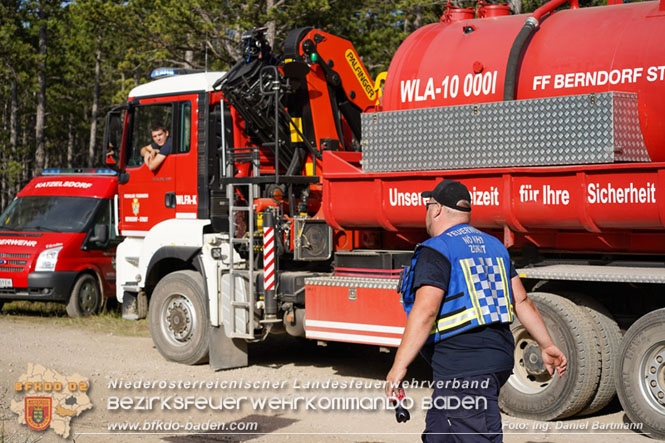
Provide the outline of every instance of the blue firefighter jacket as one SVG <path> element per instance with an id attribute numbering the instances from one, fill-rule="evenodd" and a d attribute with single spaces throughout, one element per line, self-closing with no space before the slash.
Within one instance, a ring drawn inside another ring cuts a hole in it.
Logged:
<path id="1" fill-rule="evenodd" d="M 511 323 L 514 317 L 512 292 L 509 275 L 510 259 L 507 250 L 497 239 L 466 224 L 460 224 L 450 228 L 440 235 L 429 239 L 416 247 L 410 266 L 404 269 L 400 291 L 403 298 L 403 305 L 408 317 L 415 301 L 415 291 L 413 287 L 414 270 L 421 248 L 426 247 L 434 249 L 447 258 L 451 266 L 451 272 L 447 290 L 426 343 L 431 344 L 476 327 L 493 323 Z"/>

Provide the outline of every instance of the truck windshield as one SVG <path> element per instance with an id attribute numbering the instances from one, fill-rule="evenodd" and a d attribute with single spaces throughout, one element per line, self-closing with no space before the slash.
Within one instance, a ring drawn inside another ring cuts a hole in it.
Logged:
<path id="1" fill-rule="evenodd" d="M 16 231 L 33 231 L 71 233 L 84 232 L 99 205 L 102 200 L 86 197 L 48 196 L 27 196 L 15 199 L 0 217 L 0 229 Z"/>

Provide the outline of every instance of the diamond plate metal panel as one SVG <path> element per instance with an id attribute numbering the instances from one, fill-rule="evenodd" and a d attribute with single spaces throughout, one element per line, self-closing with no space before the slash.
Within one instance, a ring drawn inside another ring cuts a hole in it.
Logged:
<path id="1" fill-rule="evenodd" d="M 375 113 L 362 115 L 363 145 L 363 170 L 370 172 L 501 167 L 601 163 L 611 163 L 617 161 L 650 161 L 639 126 L 636 94 L 611 92 L 596 94 L 512 101 Z"/>
<path id="2" fill-rule="evenodd" d="M 633 162 L 650 161 L 650 158 L 646 150 L 639 124 L 639 118 L 637 94 L 631 93 L 617 93 L 614 93 L 614 122 L 615 146 L 619 149 L 615 156 L 615 161 L 624 162 Z"/>
<path id="3" fill-rule="evenodd" d="M 665 283 L 665 268 L 647 267 L 611 266 L 575 265 L 551 265 L 539 267 L 518 269 L 517 272 L 522 278 L 587 281 L 610 282 L 645 283 Z"/>
<path id="4" fill-rule="evenodd" d="M 395 279 L 368 278 L 356 277 L 340 277 L 329 276 L 325 277 L 314 277 L 305 279 L 305 285 L 322 286 L 347 287 L 358 288 L 381 289 L 388 289 L 397 291 L 399 280 Z"/>

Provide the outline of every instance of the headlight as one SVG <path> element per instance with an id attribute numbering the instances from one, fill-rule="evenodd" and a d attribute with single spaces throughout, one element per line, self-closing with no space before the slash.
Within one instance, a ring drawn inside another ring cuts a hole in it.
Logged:
<path id="1" fill-rule="evenodd" d="M 47 249 L 41 252 L 36 262 L 35 271 L 54 271 L 55 269 L 59 253 L 63 246 L 49 249 Z"/>

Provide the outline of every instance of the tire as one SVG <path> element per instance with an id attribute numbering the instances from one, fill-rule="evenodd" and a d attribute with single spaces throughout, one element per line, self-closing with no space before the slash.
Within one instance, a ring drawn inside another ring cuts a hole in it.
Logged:
<path id="1" fill-rule="evenodd" d="M 207 361 L 209 341 L 207 313 L 202 276 L 196 272 L 187 270 L 174 272 L 166 276 L 158 283 L 153 292 L 150 300 L 148 321 L 153 342 L 162 356 L 168 360 L 189 365 L 199 364 Z"/>
<path id="2" fill-rule="evenodd" d="M 598 389 L 587 406 L 578 413 L 578 415 L 590 415 L 602 409 L 610 403 L 616 394 L 615 378 L 617 361 L 616 355 L 619 355 L 622 336 L 619 326 L 605 306 L 598 301 L 586 295 L 575 293 L 565 293 L 564 296 L 583 309 L 591 319 L 601 346 L 601 368 Z"/>
<path id="3" fill-rule="evenodd" d="M 636 425 L 642 424 L 641 431 L 656 439 L 665 439 L 665 308 L 661 308 L 645 315 L 636 321 L 627 331 L 622 341 L 618 361 L 616 377 L 617 393 L 622 406 L 629 419 Z"/>
<path id="4" fill-rule="evenodd" d="M 539 347 L 517 318 L 511 327 L 516 344 L 514 373 L 502 388 L 499 399 L 499 405 L 504 412 L 514 416 L 540 420 L 554 420 L 572 416 L 581 410 L 588 404 L 596 390 L 600 374 L 600 347 L 592 325 L 587 315 L 572 302 L 554 294 L 544 293 L 530 293 L 530 297 L 540 312 L 554 342 L 568 358 L 567 373 L 561 378 L 549 375 L 542 364 Z"/>
<path id="5" fill-rule="evenodd" d="M 66 307 L 66 311 L 69 317 L 74 318 L 93 315 L 97 314 L 100 310 L 102 306 L 102 293 L 96 277 L 90 274 L 82 274 L 77 279 L 74 285 L 68 302 Z"/>

